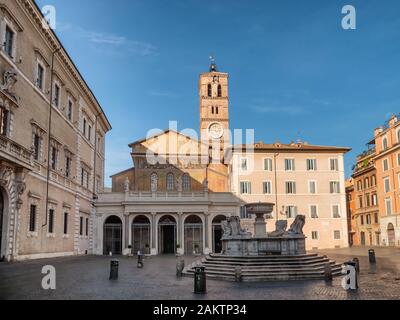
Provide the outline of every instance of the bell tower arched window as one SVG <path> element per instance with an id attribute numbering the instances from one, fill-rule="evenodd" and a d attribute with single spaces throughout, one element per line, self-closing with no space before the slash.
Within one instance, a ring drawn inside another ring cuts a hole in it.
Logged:
<path id="1" fill-rule="evenodd" d="M 211 97 L 212 95 L 212 85 L 210 84 L 208 84 L 208 97 Z"/>
<path id="2" fill-rule="evenodd" d="M 218 97 L 222 97 L 222 86 L 220 85 L 218 85 Z"/>

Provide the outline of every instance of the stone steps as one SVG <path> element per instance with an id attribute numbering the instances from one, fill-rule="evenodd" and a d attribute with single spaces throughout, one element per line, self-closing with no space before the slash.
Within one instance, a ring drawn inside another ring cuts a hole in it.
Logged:
<path id="1" fill-rule="evenodd" d="M 236 267 L 241 267 L 242 277 L 242 281 L 262 281 L 289 280 L 324 279 L 324 270 L 327 263 L 331 265 L 333 277 L 341 275 L 341 265 L 336 264 L 336 262 L 314 254 L 309 255 L 295 256 L 240 257 L 228 257 L 220 255 L 210 255 L 192 264 L 184 269 L 184 275 L 193 276 L 195 266 L 199 264 L 203 265 L 206 269 L 207 278 L 235 281 L 235 271 Z"/>

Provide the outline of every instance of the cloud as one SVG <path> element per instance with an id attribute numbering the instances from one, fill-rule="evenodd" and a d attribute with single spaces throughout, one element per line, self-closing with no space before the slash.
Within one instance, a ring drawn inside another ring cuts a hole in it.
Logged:
<path id="1" fill-rule="evenodd" d="M 281 113 L 283 114 L 296 116 L 297 115 L 307 114 L 308 112 L 307 110 L 301 107 L 295 106 L 264 106 L 254 105 L 256 106 L 252 106 L 249 108 L 258 113 Z"/>
<path id="2" fill-rule="evenodd" d="M 157 48 L 152 44 L 148 42 L 140 41 L 127 38 L 127 37 L 111 33 L 103 33 L 85 29 L 79 26 L 68 24 L 62 23 L 58 23 L 57 30 L 62 33 L 67 33 L 84 40 L 95 45 L 97 49 L 102 49 L 108 52 L 119 53 L 119 54 L 124 53 L 137 55 L 142 56 L 151 56 L 157 54 Z"/>

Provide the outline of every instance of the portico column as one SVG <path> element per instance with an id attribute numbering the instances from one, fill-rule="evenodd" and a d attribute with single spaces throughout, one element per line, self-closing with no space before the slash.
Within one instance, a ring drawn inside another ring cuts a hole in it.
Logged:
<path id="1" fill-rule="evenodd" d="M 125 229 L 124 234 L 125 232 L 124 239 L 125 255 L 132 253 L 128 251 L 131 251 L 128 249 L 129 243 L 129 213 L 125 213 L 124 215 L 125 221 Z"/>
<path id="2" fill-rule="evenodd" d="M 177 253 L 183 254 L 184 252 L 183 233 L 182 228 L 183 230 L 183 212 L 178 212 L 178 216 L 177 235 L 178 237 L 177 241 L 180 246 L 180 247 L 177 251 L 179 252 Z"/>
<path id="3" fill-rule="evenodd" d="M 151 223 L 151 255 L 155 255 L 157 254 L 156 241 L 156 234 L 157 230 L 156 219 L 156 212 L 152 212 L 151 215 L 152 220 Z"/>
<path id="4" fill-rule="evenodd" d="M 209 244 L 209 212 L 204 212 L 205 219 L 204 220 L 204 252 L 205 254 L 209 254 L 210 253 Z"/>

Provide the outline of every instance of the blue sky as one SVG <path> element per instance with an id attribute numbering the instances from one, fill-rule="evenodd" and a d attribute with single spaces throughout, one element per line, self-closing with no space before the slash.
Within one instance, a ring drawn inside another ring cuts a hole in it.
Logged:
<path id="1" fill-rule="evenodd" d="M 356 155 L 363 151 L 367 142 L 373 138 L 373 130 L 384 123 L 392 113 L 400 113 L 400 2 L 395 0 L 300 1 L 278 0 L 273 1 L 193 0 L 112 0 L 37 0 L 39 6 L 51 4 L 57 8 L 57 34 L 100 102 L 114 128 L 107 138 L 106 177 L 131 166 L 129 143 L 146 136 L 150 128 L 167 128 L 170 120 L 178 120 L 178 129 L 199 128 L 199 103 L 197 82 L 199 73 L 208 71 L 210 54 L 215 54 L 219 70 L 230 73 L 230 100 L 231 128 L 256 128 L 256 140 L 289 142 L 300 138 L 312 144 L 352 147 L 353 151 L 346 156 L 346 175 L 350 174 Z M 341 25 L 341 8 L 347 4 L 354 5 L 357 11 L 357 30 L 342 30 Z"/>

